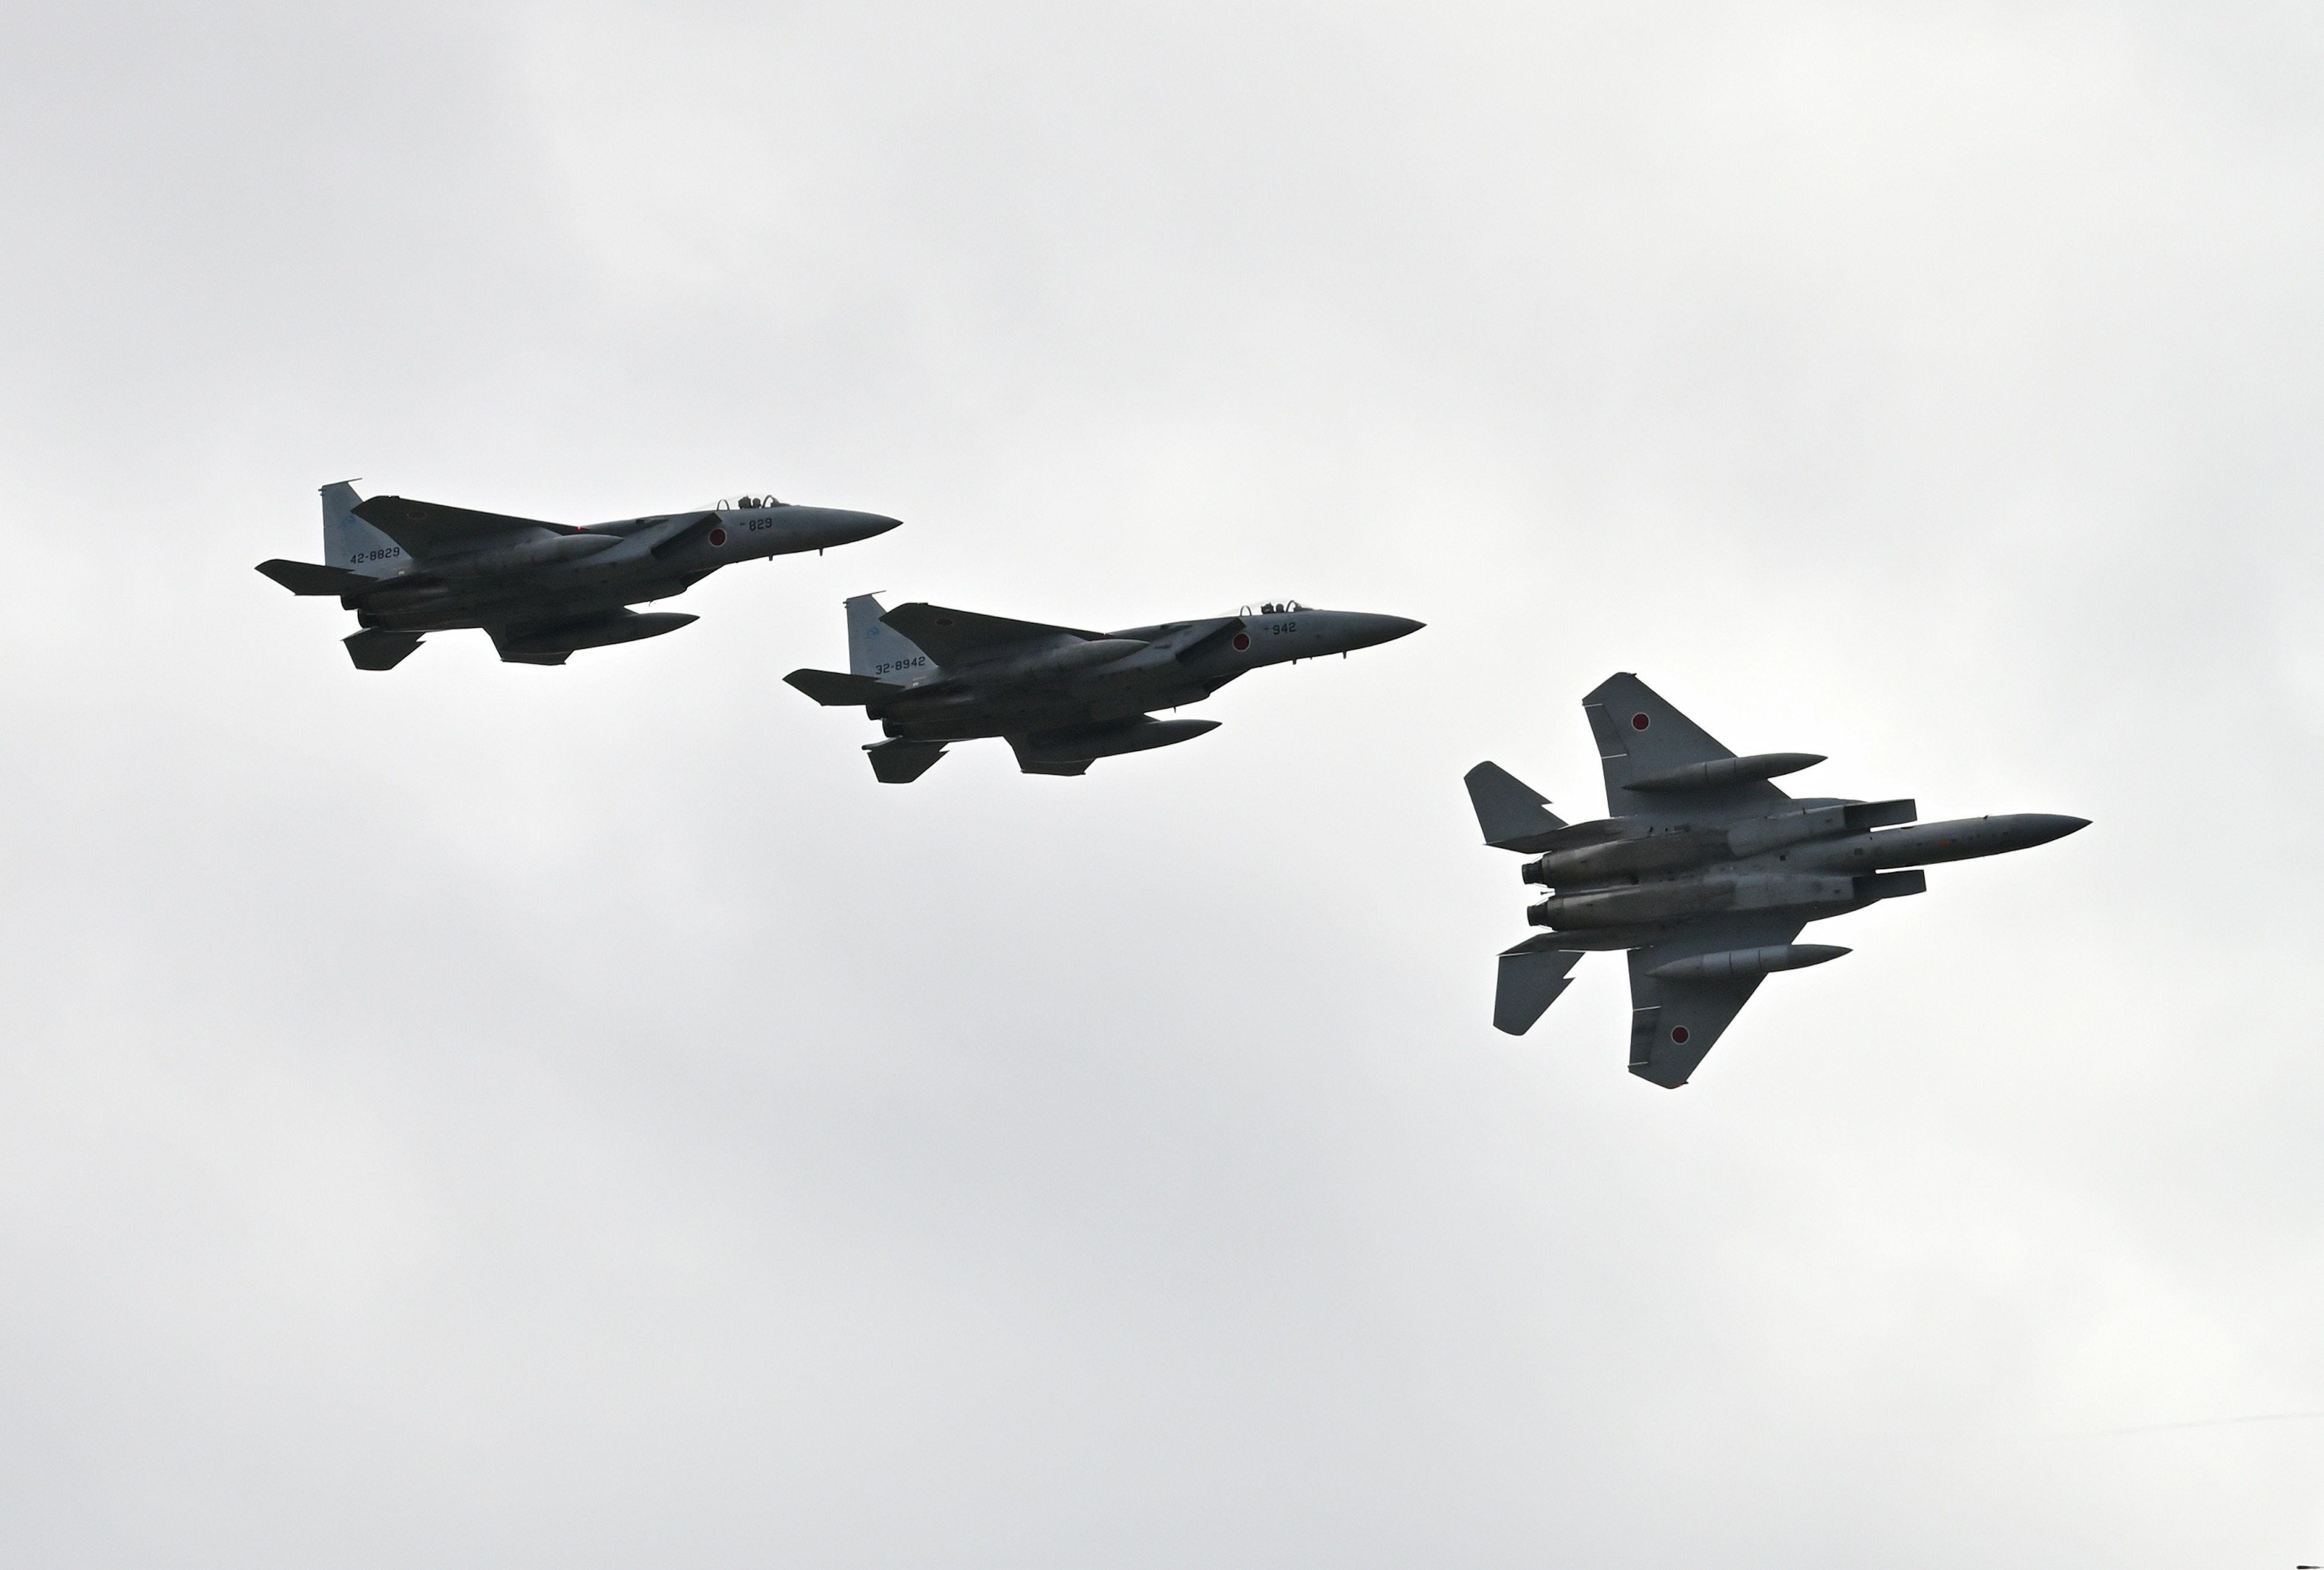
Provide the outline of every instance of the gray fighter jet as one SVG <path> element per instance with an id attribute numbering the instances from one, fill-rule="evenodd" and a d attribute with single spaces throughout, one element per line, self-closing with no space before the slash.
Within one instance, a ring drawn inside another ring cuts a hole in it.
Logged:
<path id="1" fill-rule="evenodd" d="M 1849 949 L 1795 941 L 1807 922 L 1856 911 L 1880 900 L 1925 891 L 1925 865 L 2028 848 L 2082 829 L 2085 818 L 2027 813 L 1918 824 L 1914 802 L 1789 798 L 1770 780 L 1822 762 L 1822 755 L 1784 752 L 1737 757 L 1630 673 L 1619 673 L 1582 700 L 1602 760 L 1609 817 L 1569 825 L 1549 811 L 1546 799 L 1489 761 L 1471 771 L 1465 780 L 1487 845 L 1535 856 L 1520 875 L 1551 892 L 1527 913 L 1528 923 L 1551 929 L 1500 955 L 1493 1024 L 1509 1034 L 1524 1034 L 1570 984 L 1569 974 L 1584 951 L 1628 949 L 1633 1007 L 1630 1071 L 1665 1088 L 1683 1085 L 1767 974 L 1827 963 Z"/>
<path id="2" fill-rule="evenodd" d="M 899 527 L 899 521 L 876 514 L 800 506 L 748 495 L 711 507 L 577 527 L 387 496 L 362 499 L 343 482 L 321 489 L 326 563 L 269 559 L 256 569 L 300 596 L 337 596 L 363 629 L 343 640 L 358 669 L 384 671 L 408 657 L 429 632 L 477 627 L 489 633 L 503 661 L 558 666 L 575 651 L 656 637 L 699 619 L 692 614 L 629 611 L 628 605 L 675 596 L 713 571 L 732 563 L 852 543 Z"/>
<path id="3" fill-rule="evenodd" d="M 846 600 L 851 671 L 796 670 L 784 679 L 817 703 L 831 706 L 862 706 L 890 738 L 864 748 L 880 781 L 908 783 L 934 766 L 952 742 L 1005 736 L 1025 773 L 1080 776 L 1094 760 L 1181 743 L 1216 728 L 1219 721 L 1154 717 L 1153 711 L 1194 704 L 1252 669 L 1370 647 L 1416 632 L 1423 623 L 1390 615 L 1314 610 L 1291 600 L 1244 608 L 1240 614 L 1104 632 L 1028 623 L 914 602 L 884 611 L 874 596 Z"/>

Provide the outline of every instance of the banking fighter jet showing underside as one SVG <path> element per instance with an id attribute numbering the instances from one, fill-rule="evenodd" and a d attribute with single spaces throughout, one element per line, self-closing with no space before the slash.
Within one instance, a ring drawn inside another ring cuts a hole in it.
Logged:
<path id="1" fill-rule="evenodd" d="M 826 706 L 862 706 L 888 739 L 865 746 L 876 777 L 886 783 L 909 783 L 935 764 L 955 741 L 1006 737 L 1025 773 L 1079 776 L 1097 759 L 1182 743 L 1217 727 L 1216 720 L 1155 717 L 1155 712 L 1198 702 L 1251 669 L 1361 649 L 1406 636 L 1423 623 L 1391 615 L 1314 610 L 1291 600 L 1243 609 L 1243 614 L 1105 632 L 1023 622 L 919 603 L 883 610 L 875 596 L 846 600 L 851 671 L 795 670 L 785 680 Z"/>
<path id="2" fill-rule="evenodd" d="M 1845 947 L 1795 942 L 1805 924 L 1926 889 L 1923 866 L 2044 845 L 2088 826 L 2085 818 L 2024 813 L 1920 824 L 1913 800 L 1792 799 L 1770 780 L 1823 761 L 1820 754 L 1783 753 L 1737 757 L 1631 674 L 1615 674 L 1583 700 L 1602 760 L 1609 817 L 1569 825 L 1549 811 L 1546 799 L 1489 761 L 1471 770 L 1465 780 L 1487 845 L 1532 855 L 1520 875 L 1550 892 L 1526 914 L 1529 924 L 1550 929 L 1501 953 L 1493 1023 L 1509 1034 L 1524 1034 L 1564 989 L 1582 952 L 1628 949 L 1633 1009 L 1630 1071 L 1665 1088 L 1683 1085 L 1767 974 L 1822 964 L 1850 952 Z"/>
<path id="3" fill-rule="evenodd" d="M 575 651 L 659 636 L 697 620 L 689 614 L 630 611 L 631 605 L 673 597 L 724 565 L 851 543 L 896 529 L 899 521 L 876 514 L 796 505 L 750 495 L 708 507 L 578 527 L 387 496 L 360 499 L 349 483 L 322 488 L 325 564 L 269 559 L 256 569 L 299 596 L 337 596 L 362 628 L 343 641 L 357 668 L 390 670 L 412 652 L 428 633 L 468 628 L 486 630 L 504 661 L 558 666 Z"/>

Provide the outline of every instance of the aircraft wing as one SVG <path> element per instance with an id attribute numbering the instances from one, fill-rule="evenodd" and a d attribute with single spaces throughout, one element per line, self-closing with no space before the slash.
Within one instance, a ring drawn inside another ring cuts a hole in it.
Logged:
<path id="1" fill-rule="evenodd" d="M 369 498 L 354 506 L 352 513 L 388 536 L 416 559 L 487 537 L 528 530 L 543 530 L 562 535 L 582 532 L 575 526 L 475 511 L 388 495 Z"/>
<path id="2" fill-rule="evenodd" d="M 1674 981 L 1657 978 L 1647 973 L 1669 962 L 1729 950 L 1791 944 L 1805 925 L 1794 917 L 1737 915 L 1692 925 L 1672 939 L 1629 951 L 1633 1015 L 1629 1067 L 1632 1073 L 1668 1089 L 1683 1085 L 1748 1002 L 1764 976 L 1755 974 L 1742 979 Z"/>
<path id="3" fill-rule="evenodd" d="M 1584 697 L 1583 706 L 1601 757 L 1609 817 L 1667 812 L 1673 804 L 1670 797 L 1629 790 L 1631 780 L 1647 780 L 1689 765 L 1735 758 L 1735 754 L 1631 673 L 1617 673 Z M 1769 808 L 1791 799 L 1766 779 L 1748 779 L 1686 792 L 1688 806 L 1720 814 Z"/>
<path id="4" fill-rule="evenodd" d="M 1104 638 L 1104 633 L 1026 622 L 913 602 L 888 610 L 880 619 L 912 642 L 939 666 L 952 666 L 961 659 L 1019 643 L 1068 638 L 1086 641 Z"/>

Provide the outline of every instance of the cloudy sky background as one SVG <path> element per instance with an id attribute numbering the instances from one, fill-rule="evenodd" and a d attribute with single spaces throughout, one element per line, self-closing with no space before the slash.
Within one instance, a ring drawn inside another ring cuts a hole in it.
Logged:
<path id="1" fill-rule="evenodd" d="M 2310 6 L 1391 6 L 18 5 L 0 13 L 0 488 L 11 559 L 0 593 L 0 1556 L 17 1565 L 2264 1565 L 2324 1555 L 2324 1419 L 2209 1421 L 2324 1411 L 2317 780 L 2324 762 L 2324 637 L 2318 636 L 2324 28 Z M 1768 986 L 1684 1092 L 1628 1077 L 1621 967 L 1600 958 L 1527 1039 L 1488 1028 L 1493 951 L 1524 933 L 1515 859 L 1480 848 L 1458 779 L 1489 755 L 1584 817 L 1603 802 L 1578 697 L 1633 669 L 1737 749 L 1829 752 L 1801 788 L 1970 812 L 2073 811 L 2097 827 L 1818 932 L 1857 954 Z M 816 709 L 778 679 L 844 659 L 839 599 L 867 589 L 1080 624 L 1124 625 L 1279 596 L 1425 619 L 1410 641 L 1246 679 L 1207 706 L 1221 732 L 1070 780 L 1021 777 L 999 744 L 967 745 L 908 790 L 873 784 L 859 714 Z M 713 577 L 684 633 L 539 670 L 452 633 L 383 677 L 350 669 L 334 602 L 292 599 L 250 566 L 319 553 L 316 486 L 356 475 L 363 487 L 581 522 L 760 490 L 906 519 L 878 541 Z"/>

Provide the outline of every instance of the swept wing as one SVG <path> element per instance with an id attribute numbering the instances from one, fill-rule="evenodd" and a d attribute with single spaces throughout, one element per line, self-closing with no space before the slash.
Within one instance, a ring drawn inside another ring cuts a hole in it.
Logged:
<path id="1" fill-rule="evenodd" d="M 1583 698 L 1583 706 L 1601 757 L 1609 817 L 1669 811 L 1673 798 L 1659 791 L 1633 790 L 1632 781 L 1665 777 L 1688 766 L 1733 759 L 1736 755 L 1631 673 L 1617 673 Z M 1739 780 L 1684 792 L 1687 809 L 1715 814 L 1767 810 L 1791 798 L 1765 778 Z"/>
<path id="2" fill-rule="evenodd" d="M 1632 950 L 1628 956 L 1633 1010 L 1629 1070 L 1655 1084 L 1674 1089 L 1684 1084 L 1765 978 L 1759 974 L 1727 980 L 1668 980 L 1648 974 L 1674 961 L 1720 952 L 1792 944 L 1805 924 L 1792 917 L 1772 915 L 1736 916 L 1692 923 L 1679 936 Z"/>
<path id="3" fill-rule="evenodd" d="M 1089 641 L 1105 638 L 1103 633 L 1015 620 L 916 602 L 889 609 L 880 619 L 938 664 L 946 667 L 1017 644 L 1068 640 Z"/>
<path id="4" fill-rule="evenodd" d="M 481 542 L 491 537 L 533 530 L 569 535 L 583 532 L 574 526 L 422 502 L 391 495 L 372 497 L 353 506 L 352 513 L 386 535 L 415 559 Z"/>

